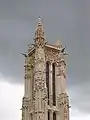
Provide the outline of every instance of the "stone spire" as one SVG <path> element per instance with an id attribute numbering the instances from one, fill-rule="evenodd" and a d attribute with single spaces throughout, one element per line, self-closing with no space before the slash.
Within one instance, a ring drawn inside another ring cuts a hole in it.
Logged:
<path id="1" fill-rule="evenodd" d="M 37 47 L 41 45 L 42 47 L 45 43 L 44 32 L 43 28 L 43 24 L 41 18 L 39 16 L 36 29 L 35 36 L 34 41 L 35 39 L 35 44 Z"/>
<path id="2" fill-rule="evenodd" d="M 39 16 L 36 29 L 35 36 L 35 38 L 44 38 L 44 33 L 42 20 Z"/>

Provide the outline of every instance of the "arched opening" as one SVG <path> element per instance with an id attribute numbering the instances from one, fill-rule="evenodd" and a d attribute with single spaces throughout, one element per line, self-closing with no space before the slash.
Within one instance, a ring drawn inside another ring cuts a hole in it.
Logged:
<path id="1" fill-rule="evenodd" d="M 52 88 L 53 100 L 53 105 L 56 105 L 56 93 L 55 80 L 55 63 L 53 63 L 52 66 Z"/>
<path id="2" fill-rule="evenodd" d="M 48 120 L 50 120 L 50 112 L 48 110 Z"/>
<path id="3" fill-rule="evenodd" d="M 33 120 L 33 114 L 31 112 L 31 120 Z"/>
<path id="4" fill-rule="evenodd" d="M 46 62 L 46 83 L 48 96 L 48 105 L 49 103 L 49 62 Z"/>
<path id="5" fill-rule="evenodd" d="M 56 114 L 57 113 L 53 112 L 53 120 L 56 120 Z"/>

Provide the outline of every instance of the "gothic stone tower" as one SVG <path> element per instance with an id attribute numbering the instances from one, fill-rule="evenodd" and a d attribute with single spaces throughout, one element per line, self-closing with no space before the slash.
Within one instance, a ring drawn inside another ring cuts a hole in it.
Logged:
<path id="1" fill-rule="evenodd" d="M 66 71 L 65 73 L 66 67 L 65 56 L 66 54 L 63 47 L 62 46 L 58 41 L 56 45 L 52 45 L 47 43 L 44 34 L 43 27 L 40 17 L 36 28 L 34 40 L 34 44 L 30 46 L 29 44 L 29 46 L 27 55 L 25 55 L 25 66 L 24 64 L 25 70 L 25 89 L 24 96 L 22 102 L 22 120 L 69 120 L 69 101 L 66 89 Z"/>

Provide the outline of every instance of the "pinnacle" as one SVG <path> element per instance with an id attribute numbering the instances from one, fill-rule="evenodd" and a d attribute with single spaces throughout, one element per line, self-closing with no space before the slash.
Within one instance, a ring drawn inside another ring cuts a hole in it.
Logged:
<path id="1" fill-rule="evenodd" d="M 40 16 L 38 18 L 38 25 L 42 25 L 42 20 Z"/>
<path id="2" fill-rule="evenodd" d="M 60 45 L 60 40 L 58 38 L 55 44 L 58 45 L 56 46 Z"/>
<path id="3" fill-rule="evenodd" d="M 35 38 L 37 38 L 38 36 L 38 38 L 42 37 L 43 38 L 44 37 L 44 33 L 42 21 L 41 17 L 39 16 L 38 18 L 36 30 L 35 34 Z"/>

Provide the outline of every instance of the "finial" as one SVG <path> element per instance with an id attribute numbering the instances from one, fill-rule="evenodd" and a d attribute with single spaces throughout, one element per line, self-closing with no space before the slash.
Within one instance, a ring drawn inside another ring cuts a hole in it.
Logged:
<path id="1" fill-rule="evenodd" d="M 42 20 L 40 16 L 38 18 L 38 24 L 41 25 L 42 24 Z"/>
<path id="2" fill-rule="evenodd" d="M 58 38 L 55 44 L 58 48 L 62 48 L 62 45 L 60 40 Z"/>
<path id="3" fill-rule="evenodd" d="M 44 37 L 44 33 L 42 20 L 40 16 L 39 16 L 37 20 L 37 23 L 35 35 L 35 39 L 37 38 L 40 39 L 38 38 L 46 39 Z"/>

